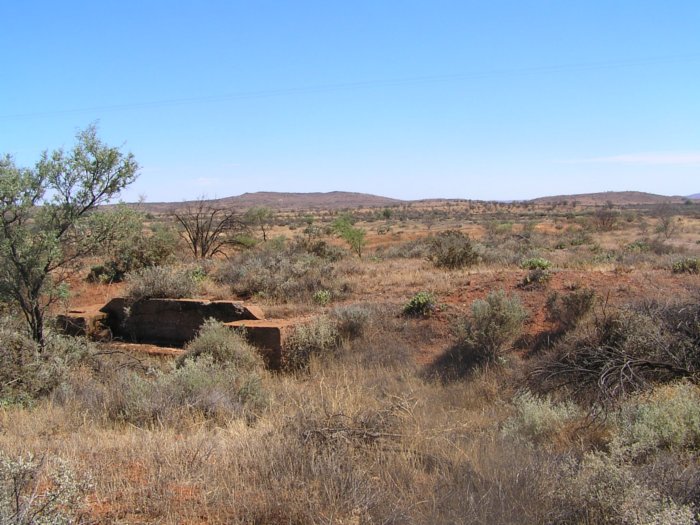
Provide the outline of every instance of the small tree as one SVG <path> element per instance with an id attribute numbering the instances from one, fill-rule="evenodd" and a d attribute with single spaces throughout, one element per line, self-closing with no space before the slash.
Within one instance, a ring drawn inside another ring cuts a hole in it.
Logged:
<path id="1" fill-rule="evenodd" d="M 673 214 L 673 210 L 669 205 L 664 205 L 658 209 L 658 214 L 659 218 L 655 229 L 656 233 L 664 237 L 665 240 L 669 240 L 679 232 L 680 228 L 679 219 Z"/>
<path id="2" fill-rule="evenodd" d="M 365 238 L 366 234 L 365 230 L 354 226 L 350 218 L 346 216 L 344 216 L 335 220 L 333 224 L 333 228 L 337 235 L 343 239 L 358 256 L 360 258 L 362 257 L 362 253 L 366 242 Z"/>
<path id="3" fill-rule="evenodd" d="M 217 254 L 222 254 L 225 246 L 238 244 L 236 236 L 246 231 L 246 224 L 240 220 L 235 212 L 214 205 L 203 197 L 186 204 L 182 211 L 175 212 L 173 215 L 182 228 L 181 234 L 195 258 L 210 258 Z"/>
<path id="4" fill-rule="evenodd" d="M 619 212 L 614 209 L 614 205 L 612 201 L 607 201 L 603 207 L 596 210 L 593 216 L 593 221 L 597 230 L 606 232 L 614 230 L 616 227 L 619 216 Z"/>
<path id="5" fill-rule="evenodd" d="M 251 208 L 245 213 L 245 221 L 252 226 L 258 228 L 262 234 L 263 242 L 267 242 L 267 236 L 274 214 L 270 208 L 260 206 Z"/>
<path id="6" fill-rule="evenodd" d="M 66 272 L 70 264 L 112 238 L 115 232 L 113 225 L 106 221 L 97 220 L 100 215 L 92 213 L 97 206 L 110 200 L 135 179 L 138 166 L 132 154 L 124 154 L 117 148 L 107 147 L 97 136 L 97 126 L 92 125 L 76 135 L 76 145 L 69 153 L 59 149 L 51 153 L 44 152 L 34 168 L 18 168 L 9 154 L 0 160 L 0 297 L 17 304 L 25 317 L 33 338 L 43 349 L 44 343 L 44 321 L 47 308 L 62 295 Z"/>

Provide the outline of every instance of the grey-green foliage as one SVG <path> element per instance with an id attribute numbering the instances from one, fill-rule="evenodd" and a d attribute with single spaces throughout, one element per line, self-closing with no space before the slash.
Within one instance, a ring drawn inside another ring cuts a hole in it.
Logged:
<path id="1" fill-rule="evenodd" d="M 677 503 L 638 479 L 631 465 L 619 461 L 614 457 L 603 452 L 587 453 L 580 462 L 571 461 L 567 468 L 563 469 L 562 477 L 553 496 L 559 502 L 555 507 L 561 515 L 553 518 L 552 523 L 612 523 L 626 525 L 691 525 L 696 523 L 692 506 Z"/>
<path id="2" fill-rule="evenodd" d="M 429 259 L 438 267 L 450 269 L 456 269 L 471 266 L 477 263 L 479 257 L 473 246 L 469 236 L 458 230 L 447 230 L 440 233 L 430 239 L 429 244 L 430 248 Z"/>
<path id="3" fill-rule="evenodd" d="M 503 434 L 532 443 L 540 443 L 563 429 L 565 425 L 581 415 L 581 410 L 572 401 L 565 401 L 558 404 L 549 397 L 541 397 L 526 391 L 516 397 L 513 403 L 515 411 L 514 415 L 508 419 L 503 428 Z"/>
<path id="4" fill-rule="evenodd" d="M 61 271 L 79 257 L 89 253 L 112 237 L 114 231 L 109 222 L 91 220 L 90 216 L 97 206 L 110 200 L 135 179 L 138 166 L 133 156 L 105 144 L 98 138 L 96 126 L 92 125 L 77 134 L 75 147 L 67 152 L 61 149 L 50 152 L 44 152 L 34 168 L 19 168 L 9 155 L 0 159 L 0 297 L 17 305 L 21 310 L 31 331 L 32 338 L 44 347 L 44 319 L 48 306 L 63 295 Z"/>
<path id="5" fill-rule="evenodd" d="M 154 266 L 143 268 L 127 275 L 125 295 L 132 302 L 142 299 L 155 298 L 183 298 L 196 296 L 200 288 L 199 267 L 188 267 L 176 268 L 169 266 Z"/>
<path id="6" fill-rule="evenodd" d="M 89 487 L 89 483 L 79 479 L 66 463 L 56 458 L 38 458 L 30 453 L 16 457 L 11 457 L 0 451 L 0 523 L 8 525 L 57 525 L 78 523 L 80 512 L 80 505 Z"/>
<path id="7" fill-rule="evenodd" d="M 208 320 L 195 339 L 187 345 L 185 354 L 170 368 L 159 371 L 152 370 L 146 375 L 139 371 L 123 369 L 111 371 L 106 375 L 92 374 L 87 378 L 83 375 L 73 375 L 56 397 L 61 401 L 77 403 L 87 413 L 96 418 L 148 427 L 155 424 L 177 427 L 193 417 L 223 423 L 238 418 L 253 419 L 266 406 L 267 396 L 263 381 L 265 374 L 262 360 L 254 349 L 244 341 L 240 333 L 232 331 L 219 322 Z"/>
<path id="8" fill-rule="evenodd" d="M 263 364 L 259 353 L 245 339 L 241 333 L 232 329 L 213 319 L 207 319 L 200 329 L 195 339 L 188 343 L 185 349 L 185 353 L 178 358 L 177 365 L 182 366 L 189 360 L 196 360 L 207 355 L 211 357 L 214 362 L 241 371 L 248 371 L 262 368 Z"/>
<path id="9" fill-rule="evenodd" d="M 696 257 L 685 257 L 681 259 L 676 261 L 672 265 L 672 269 L 673 273 L 681 273 L 696 274 L 700 273 L 700 259 Z"/>
<path id="10" fill-rule="evenodd" d="M 153 425 L 178 427 L 191 418 L 202 417 L 206 419 L 223 423 L 232 419 L 251 417 L 263 406 L 266 398 L 260 373 L 240 373 L 215 363 L 210 355 L 196 360 L 186 360 L 182 366 L 165 371 L 155 371 L 148 377 L 137 371 L 123 369 L 112 373 L 107 377 L 80 377 L 66 385 L 60 393 L 60 400 L 77 404 L 84 413 L 98 420 L 125 422 L 142 427 L 149 427 Z"/>
<path id="11" fill-rule="evenodd" d="M 0 323 L 0 392 L 0 404 L 31 404 L 35 399 L 49 394 L 65 380 L 68 374 L 70 367 L 88 358 L 90 351 L 89 343 L 84 339 L 61 336 L 51 332 L 46 335 L 46 344 L 43 352 L 39 352 L 39 346 L 21 329 L 2 319 Z"/>
<path id="12" fill-rule="evenodd" d="M 287 346 L 283 366 L 289 370 L 305 368 L 309 363 L 310 358 L 314 355 L 321 356 L 331 354 L 338 346 L 340 342 L 340 335 L 336 323 L 327 316 L 321 316 L 308 323 L 297 326 L 287 342 Z"/>
<path id="13" fill-rule="evenodd" d="M 145 217 L 143 213 L 125 205 L 119 205 L 113 209 L 99 214 L 93 214 L 90 218 L 111 224 L 115 233 L 114 238 L 102 244 L 100 253 L 105 259 L 104 263 L 92 268 L 88 280 L 104 282 L 118 282 L 124 279 L 126 274 L 143 268 L 165 264 L 171 257 L 177 248 L 178 237 L 173 228 L 158 223 L 145 231 L 144 225 Z"/>
<path id="14" fill-rule="evenodd" d="M 312 300 L 314 293 L 320 290 L 328 290 L 334 295 L 338 286 L 335 280 L 334 264 L 327 259 L 306 251 L 301 245 L 275 247 L 271 240 L 264 249 L 250 251 L 241 254 L 221 266 L 217 276 L 220 281 L 231 286 L 234 293 L 241 295 L 257 295 L 282 301 L 305 300 Z"/>
<path id="15" fill-rule="evenodd" d="M 639 396 L 627 401 L 616 415 L 617 430 L 612 441 L 611 448 L 616 454 L 626 458 L 635 459 L 664 450 L 679 451 L 687 449 L 697 451 L 700 447 L 700 393 L 697 387 L 688 383 L 680 383 L 663 387 L 649 396 Z"/>
<path id="16" fill-rule="evenodd" d="M 502 289 L 498 291 L 489 293 L 485 299 L 477 300 L 472 303 L 472 315 L 459 328 L 459 335 L 463 349 L 486 361 L 496 361 L 504 350 L 520 335 L 523 324 L 528 314 L 517 296 L 508 297 Z"/>

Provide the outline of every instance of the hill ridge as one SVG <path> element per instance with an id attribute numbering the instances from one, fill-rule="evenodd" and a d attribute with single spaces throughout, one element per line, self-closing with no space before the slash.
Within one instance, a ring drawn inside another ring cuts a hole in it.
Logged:
<path id="1" fill-rule="evenodd" d="M 689 197 L 679 196 L 669 196 L 638 191 L 607 191 L 605 192 L 598 192 L 577 194 L 546 196 L 533 199 L 529 201 L 538 204 L 551 204 L 561 202 L 565 200 L 570 201 L 576 201 L 584 205 L 603 204 L 610 202 L 617 204 L 651 204 L 674 203 L 682 203 Z"/>

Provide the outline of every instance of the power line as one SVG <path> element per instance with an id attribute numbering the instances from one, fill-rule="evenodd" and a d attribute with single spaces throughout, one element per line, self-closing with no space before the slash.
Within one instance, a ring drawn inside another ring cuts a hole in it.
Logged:
<path id="1" fill-rule="evenodd" d="M 476 80 L 527 75 L 552 74 L 622 68 L 678 62 L 700 61 L 700 53 L 691 54 L 583 63 L 565 64 L 509 69 L 501 69 L 472 72 L 361 81 L 303 86 L 275 89 L 242 92 L 194 97 L 168 99 L 58 110 L 0 115 L 2 120 L 43 117 L 91 112 L 104 112 L 134 110 L 222 101 L 233 101 L 295 95 L 313 94 L 371 88 L 415 85 L 444 82 Z"/>

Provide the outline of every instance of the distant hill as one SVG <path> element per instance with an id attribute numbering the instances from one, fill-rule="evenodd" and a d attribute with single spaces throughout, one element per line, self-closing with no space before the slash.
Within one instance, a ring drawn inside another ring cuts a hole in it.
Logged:
<path id="1" fill-rule="evenodd" d="M 351 192 L 334 191 L 324 193 L 318 192 L 304 193 L 266 192 L 245 193 L 241 195 L 209 200 L 212 205 L 228 208 L 234 208 L 243 210 L 259 206 L 267 207 L 275 210 L 320 209 L 366 208 L 390 206 L 400 204 L 405 201 L 375 195 Z M 145 203 L 140 205 L 141 209 L 156 213 L 166 213 L 187 205 L 187 202 L 175 202 L 171 203 Z"/>
<path id="2" fill-rule="evenodd" d="M 700 193 L 696 193 L 696 194 L 690 195 L 686 198 L 695 199 L 700 199 Z"/>
<path id="3" fill-rule="evenodd" d="M 530 201 L 539 204 L 552 204 L 564 201 L 570 202 L 575 201 L 583 205 L 602 205 L 608 202 L 618 205 L 660 204 L 665 203 L 682 203 L 689 197 L 675 196 L 667 196 L 635 191 L 625 191 L 623 192 L 605 192 L 584 194 L 564 195 L 552 196 L 537 198 Z"/>

